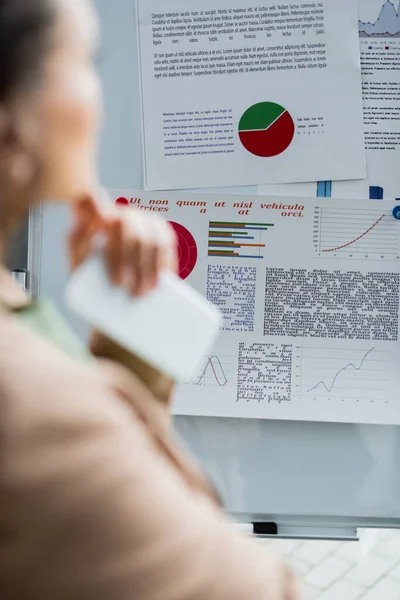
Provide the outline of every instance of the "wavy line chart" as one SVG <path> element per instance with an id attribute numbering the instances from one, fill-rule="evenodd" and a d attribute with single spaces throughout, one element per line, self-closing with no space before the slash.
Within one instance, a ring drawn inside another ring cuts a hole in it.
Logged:
<path id="1" fill-rule="evenodd" d="M 375 3 L 369 2 L 367 7 L 363 1 L 360 5 L 359 34 L 361 38 L 396 38 L 400 37 L 400 7 L 398 1 L 392 0 L 381 1 L 379 0 Z M 364 17 L 363 13 L 367 8 L 370 10 L 375 10 L 374 14 L 370 16 L 368 20 L 363 21 Z"/>
<path id="2" fill-rule="evenodd" d="M 383 401 L 387 400 L 388 378 L 388 370 L 386 353 L 374 347 L 367 348 L 332 348 L 312 346 L 298 348 L 298 364 L 300 371 L 302 397 L 335 400 L 362 400 Z"/>
<path id="3" fill-rule="evenodd" d="M 384 212 L 378 208 L 366 208 L 361 211 L 354 209 L 337 209 L 333 207 L 316 207 L 314 214 L 313 239 L 314 248 L 318 257 L 333 258 L 383 260 L 400 260 L 400 231 L 391 214 Z"/>
<path id="4" fill-rule="evenodd" d="M 366 352 L 358 366 L 352 362 L 349 363 L 344 367 L 337 372 L 332 380 L 331 385 L 322 380 L 320 381 L 314 386 L 307 391 L 312 392 L 320 387 L 320 386 L 324 388 L 329 394 L 333 389 L 337 381 L 341 374 L 345 372 L 349 369 L 353 369 L 356 371 L 360 371 L 362 368 L 368 356 L 373 352 L 374 352 L 374 348 L 372 348 Z"/>
<path id="5" fill-rule="evenodd" d="M 206 356 L 197 374 L 189 381 L 184 383 L 197 386 L 226 388 L 225 387 L 229 386 L 232 381 L 234 367 L 232 359 L 215 355 Z"/>

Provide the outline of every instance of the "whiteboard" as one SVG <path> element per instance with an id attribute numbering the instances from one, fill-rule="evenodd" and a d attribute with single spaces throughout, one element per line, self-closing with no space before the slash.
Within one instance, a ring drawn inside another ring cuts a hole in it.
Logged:
<path id="1" fill-rule="evenodd" d="M 400 428 L 369 426 L 179 417 L 176 421 L 178 431 L 209 473 L 221 493 L 226 509 L 244 522 L 255 520 L 273 520 L 290 533 L 320 526 L 323 535 L 332 530 L 360 525 L 383 526 L 400 526 Z M 102 137 L 101 170 L 103 183 L 109 188 L 142 188 L 142 167 L 140 105 L 134 0 L 96 0 L 102 23 L 103 41 L 101 75 L 105 85 L 106 121 Z M 69 222 L 65 210 L 56 206 L 44 209 L 42 227 L 40 281 L 41 293 L 54 299 L 61 308 L 63 291 L 68 273 L 64 241 Z M 86 335 L 85 327 L 76 320 L 70 320 L 82 337 Z M 240 189 L 230 190 L 240 194 Z"/>

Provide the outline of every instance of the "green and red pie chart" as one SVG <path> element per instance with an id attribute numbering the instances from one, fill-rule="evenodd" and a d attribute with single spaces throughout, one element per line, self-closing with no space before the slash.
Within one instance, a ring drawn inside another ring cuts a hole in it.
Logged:
<path id="1" fill-rule="evenodd" d="M 295 124 L 293 119 L 289 112 L 281 105 L 273 102 L 261 102 L 253 105 L 245 111 L 240 120 L 238 129 L 240 141 L 247 151 L 256 156 L 266 158 L 277 156 L 282 153 L 289 147 L 293 140 L 295 132 Z"/>

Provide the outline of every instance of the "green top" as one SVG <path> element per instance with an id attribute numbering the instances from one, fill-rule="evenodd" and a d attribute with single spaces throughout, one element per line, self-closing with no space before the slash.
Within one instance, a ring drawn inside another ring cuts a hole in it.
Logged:
<path id="1" fill-rule="evenodd" d="M 67 323 L 50 300 L 40 300 L 32 303 L 32 305 L 19 311 L 18 312 L 23 322 L 33 331 L 57 346 L 72 358 L 79 359 L 90 360 L 91 354 L 87 348 L 73 332 Z"/>

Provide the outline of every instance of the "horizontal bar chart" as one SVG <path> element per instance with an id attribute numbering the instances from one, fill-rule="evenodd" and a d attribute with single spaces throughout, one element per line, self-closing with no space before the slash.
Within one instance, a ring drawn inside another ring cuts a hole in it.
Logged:
<path id="1" fill-rule="evenodd" d="M 265 257 L 263 252 L 266 247 L 262 235 L 275 225 L 270 223 L 219 222 L 213 221 L 208 224 L 209 227 L 208 256 L 224 258 L 261 259 Z"/>

